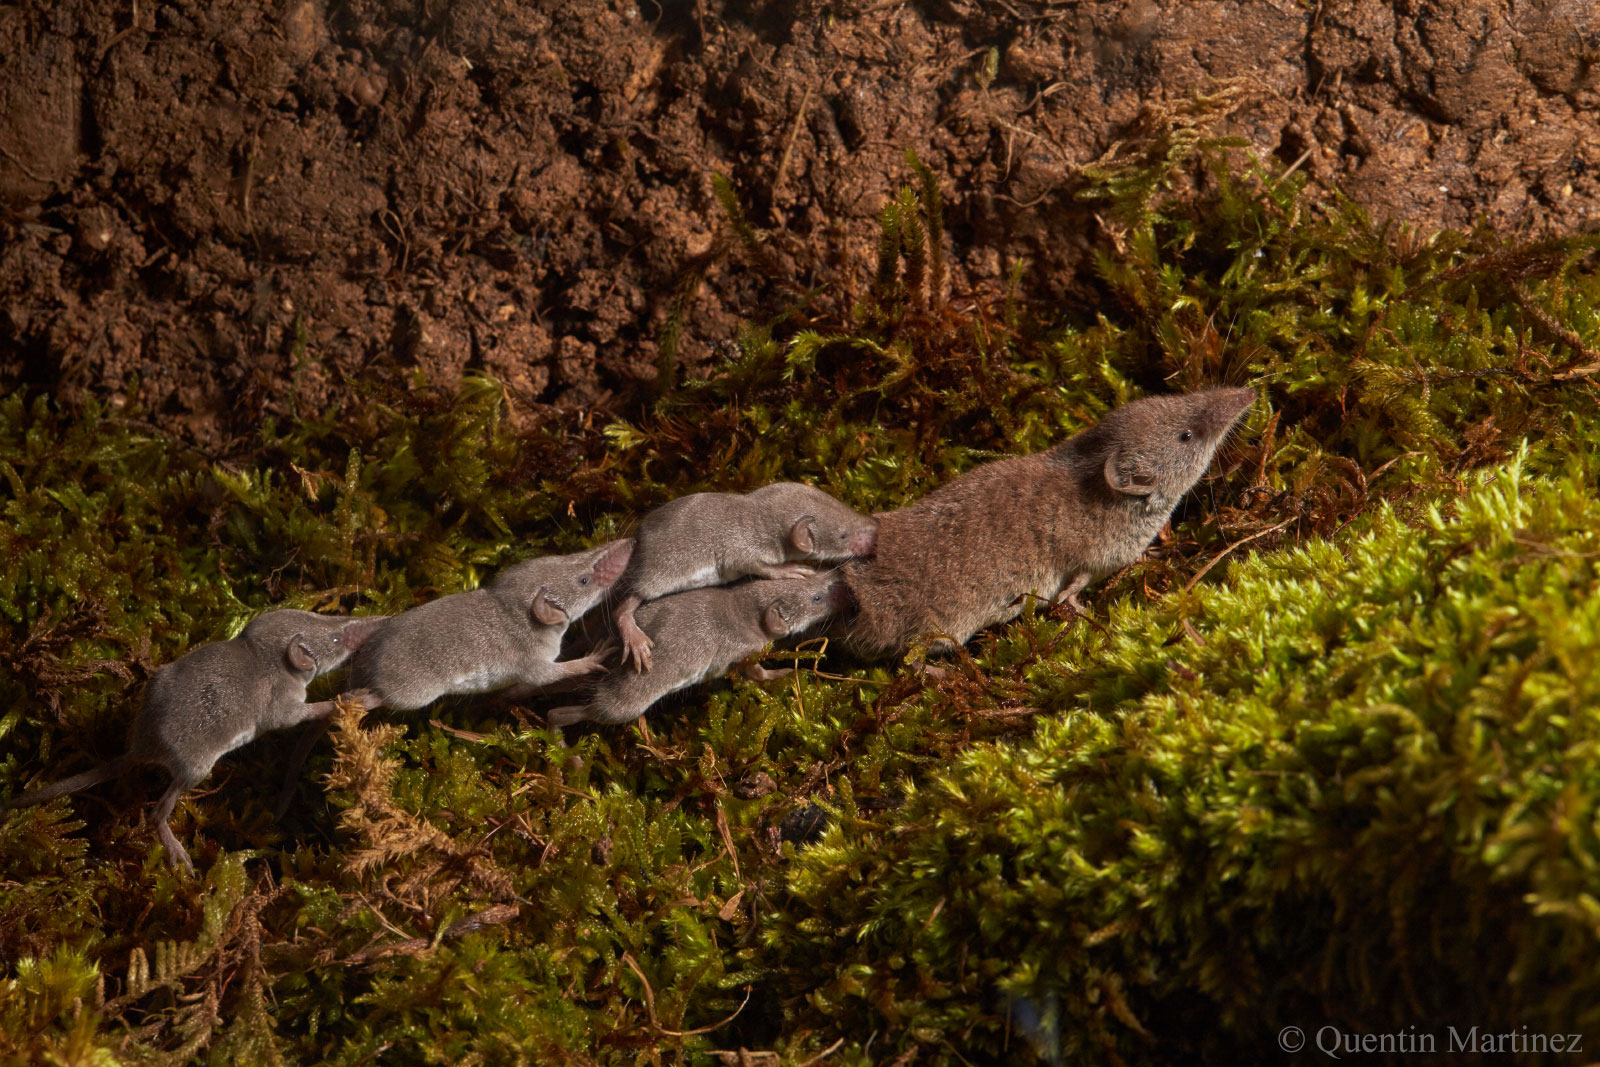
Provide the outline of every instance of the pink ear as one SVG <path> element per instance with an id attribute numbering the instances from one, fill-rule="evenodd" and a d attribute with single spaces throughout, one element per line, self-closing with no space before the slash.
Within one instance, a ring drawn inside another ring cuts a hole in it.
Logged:
<path id="1" fill-rule="evenodd" d="M 599 587 L 604 588 L 613 584 L 621 577 L 630 561 L 635 542 L 631 539 L 626 539 L 617 542 L 604 554 L 598 559 L 592 569 Z"/>
<path id="2" fill-rule="evenodd" d="M 314 654 L 304 641 L 301 634 L 296 634 L 290 639 L 286 652 L 287 661 L 294 670 L 302 672 L 315 672 L 318 665 Z"/>
<path id="3" fill-rule="evenodd" d="M 542 589 L 533 602 L 531 612 L 535 619 L 542 624 L 554 626 L 568 623 L 569 619 L 565 611 L 550 598 Z"/>
<path id="4" fill-rule="evenodd" d="M 776 604 L 767 609 L 763 615 L 763 629 L 769 634 L 775 637 L 787 636 L 788 632 L 787 622 Z"/>
<path id="5" fill-rule="evenodd" d="M 352 652 L 359 650 L 378 630 L 386 620 L 387 616 L 373 616 L 354 620 L 346 624 L 341 630 L 341 637 L 346 647 Z"/>
<path id="6" fill-rule="evenodd" d="M 802 553 L 810 553 L 814 547 L 814 519 L 810 516 L 805 516 L 796 523 L 790 532 L 790 542 L 795 549 Z"/>
<path id="7" fill-rule="evenodd" d="M 1117 492 L 1133 496 L 1148 496 L 1154 491 L 1155 481 L 1154 476 L 1146 466 L 1136 461 L 1130 461 L 1124 466 L 1119 452 L 1113 450 L 1107 458 L 1104 465 L 1104 475 L 1109 486 Z"/>

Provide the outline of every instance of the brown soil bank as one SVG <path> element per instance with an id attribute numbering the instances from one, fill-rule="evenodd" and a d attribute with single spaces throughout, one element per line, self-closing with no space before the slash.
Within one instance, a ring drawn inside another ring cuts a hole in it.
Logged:
<path id="1" fill-rule="evenodd" d="M 681 320 L 677 359 L 691 371 L 713 358 L 741 320 L 793 299 L 760 274 L 732 267 L 710 176 L 726 173 L 796 290 L 825 278 L 838 300 L 871 269 L 878 208 L 906 174 L 904 150 L 913 147 L 945 180 L 956 290 L 985 285 L 1026 256 L 1029 294 L 1044 300 L 1068 290 L 1097 227 L 1091 206 L 1073 199 L 1079 169 L 1136 129 L 1140 110 L 1229 79 L 1249 80 L 1227 131 L 1386 216 L 1427 229 L 1487 222 L 1514 231 L 1566 231 L 1600 224 L 1600 11 L 1588 0 L 1263 0 L 1253 3 L 1183 0 L 691 1 L 347 0 L 31 0 L 0 13 L 0 389 L 29 384 L 102 397 L 215 449 L 266 416 L 324 411 L 359 379 L 483 371 L 505 380 L 524 413 L 627 401 L 653 376 L 669 323 Z"/>

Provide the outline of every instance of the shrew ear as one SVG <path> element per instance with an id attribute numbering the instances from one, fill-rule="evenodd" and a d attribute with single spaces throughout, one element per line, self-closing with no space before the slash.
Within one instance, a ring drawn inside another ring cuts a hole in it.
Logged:
<path id="1" fill-rule="evenodd" d="M 541 590 L 534 600 L 531 610 L 532 616 L 540 623 L 544 625 L 562 625 L 568 623 L 569 617 L 562 607 L 552 599 L 546 591 Z"/>
<path id="2" fill-rule="evenodd" d="M 299 672 L 306 672 L 315 673 L 318 665 L 315 655 L 301 634 L 295 634 L 289 640 L 286 652 L 286 659 L 291 668 Z"/>
<path id="3" fill-rule="evenodd" d="M 772 605 L 763 613 L 762 622 L 763 629 L 769 634 L 775 637 L 787 636 L 788 632 L 787 621 L 778 605 Z"/>
<path id="4" fill-rule="evenodd" d="M 791 544 L 798 552 L 809 553 L 813 551 L 815 542 L 815 522 L 813 516 L 803 516 L 794 526 L 790 532 L 789 540 Z"/>
<path id="5" fill-rule="evenodd" d="M 1114 491 L 1133 496 L 1148 496 L 1155 491 L 1156 484 L 1155 472 L 1147 462 L 1137 457 L 1125 457 L 1114 448 L 1105 461 L 1104 472 L 1107 483 Z"/>

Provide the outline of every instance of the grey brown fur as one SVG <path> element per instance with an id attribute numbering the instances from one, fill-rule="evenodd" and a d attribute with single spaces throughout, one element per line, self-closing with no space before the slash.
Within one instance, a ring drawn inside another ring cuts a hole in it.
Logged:
<path id="1" fill-rule="evenodd" d="M 668 694 L 726 673 L 731 666 L 761 651 L 770 642 L 797 633 L 822 622 L 848 603 L 848 593 L 835 574 L 820 574 L 803 579 L 757 580 L 735 586 L 690 590 L 651 601 L 638 608 L 637 621 L 655 643 L 657 663 L 647 674 L 618 668 L 596 682 L 589 704 L 555 709 L 548 714 L 551 726 L 558 727 L 585 720 L 613 725 L 633 721 Z M 789 669 L 770 670 L 752 664 L 745 673 L 758 682 L 787 676 Z"/>
<path id="2" fill-rule="evenodd" d="M 603 668 L 604 649 L 576 660 L 556 661 L 567 626 L 595 606 L 622 575 L 633 551 L 633 542 L 625 539 L 576 554 L 531 559 L 504 569 L 486 587 L 433 600 L 394 618 L 384 632 L 355 658 L 351 671 L 352 697 L 369 708 L 418 709 L 445 695 L 484 693 L 512 686 L 526 694 Z"/>
<path id="3" fill-rule="evenodd" d="M 868 658 L 901 654 L 920 638 L 929 638 L 929 651 L 947 651 L 985 627 L 1017 617 L 1030 594 L 1084 610 L 1077 596 L 1091 582 L 1136 561 L 1169 518 L 1178 501 L 1203 475 L 1223 438 L 1255 400 L 1248 388 L 1221 388 L 1189 394 L 1143 398 L 1113 410 L 1100 423 L 1045 452 L 986 463 L 905 508 L 880 515 L 875 558 L 847 564 L 842 573 L 860 608 L 853 618 L 835 627 L 850 649 Z"/>
<path id="4" fill-rule="evenodd" d="M 678 498 L 650 512 L 639 525 L 635 555 L 618 589 L 621 600 L 613 617 L 624 646 L 624 663 L 631 656 L 639 670 L 651 669 L 651 637 L 635 622 L 634 613 L 641 603 L 683 591 L 726 584 L 748 577 L 773 579 L 805 577 L 813 573 L 804 563 L 833 563 L 873 553 L 877 521 L 854 511 L 822 491 L 800 483 L 779 482 L 746 494 L 700 493 Z"/>
<path id="5" fill-rule="evenodd" d="M 186 850 L 167 825 L 179 797 L 206 777 L 219 757 L 264 733 L 331 715 L 335 702 L 305 703 L 307 687 L 312 678 L 337 668 L 382 627 L 383 617 L 353 619 L 324 616 L 286 608 L 256 617 L 235 638 L 202 646 L 158 670 L 150 680 L 141 710 L 130 731 L 127 753 L 90 770 L 17 797 L 12 806 L 38 803 L 97 784 L 144 763 L 166 767 L 173 780 L 156 805 L 152 818 L 170 861 L 194 869 Z"/>

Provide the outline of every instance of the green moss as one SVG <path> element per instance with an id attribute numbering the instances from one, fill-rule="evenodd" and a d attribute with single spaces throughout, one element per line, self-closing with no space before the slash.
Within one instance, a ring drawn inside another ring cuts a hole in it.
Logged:
<path id="1" fill-rule="evenodd" d="M 808 293 L 743 329 L 725 366 L 601 427 L 559 421 L 513 433 L 494 382 L 367 391 L 341 409 L 269 426 L 222 464 L 160 437 L 133 412 L 68 411 L 39 396 L 0 399 L 0 787 L 10 793 L 113 753 L 149 672 L 270 605 L 385 613 L 476 584 L 505 562 L 615 536 L 641 511 L 684 492 L 801 477 L 869 510 L 893 507 L 994 455 L 1041 449 L 1140 392 L 1220 381 L 1257 383 L 1264 401 L 1148 561 L 1096 590 L 1100 627 L 1036 612 L 980 640 L 943 683 L 838 661 L 767 689 L 739 681 L 692 695 L 639 730 L 585 732 L 564 749 L 527 709 L 463 702 L 385 724 L 344 721 L 309 765 L 298 803 L 281 823 L 268 812 L 290 737 L 271 737 L 229 758 L 175 819 L 206 877 L 196 882 L 169 872 L 136 815 L 161 780 L 153 773 L 0 818 L 0 1054 L 13 1061 L 710 1062 L 711 1049 L 779 1049 L 796 1064 L 845 1039 L 833 1062 L 971 1057 L 1259 1058 L 1277 1023 L 1416 1021 L 1449 1009 L 1520 1022 L 1584 1022 L 1592 1008 L 1594 801 L 1595 403 L 1588 377 L 1562 378 L 1600 338 L 1600 287 L 1585 240 L 1517 248 L 1484 233 L 1430 237 L 1373 226 L 1353 205 L 1308 202 L 1298 177 L 1224 166 L 1201 99 L 1167 132 L 1089 172 L 1113 222 L 1097 265 L 1098 299 L 1064 310 L 1033 306 L 1028 275 L 959 309 L 942 301 L 939 182 L 913 159 L 910 189 L 890 196 L 877 286 L 833 320 Z M 729 185 L 730 254 L 770 269 Z M 835 824 L 821 846 L 799 847 L 786 830 L 817 803 Z M 1186 590 L 1229 544 L 1256 537 Z M 1199 165 L 1204 195 L 1172 177 Z"/>
<path id="2" fill-rule="evenodd" d="M 1571 455 L 1559 476 L 1530 480 L 1520 459 L 1460 497 L 1449 520 L 1434 511 L 1413 525 L 1385 507 L 1343 537 L 1239 561 L 1226 583 L 1154 606 L 1114 608 L 1105 633 L 1090 629 L 1029 675 L 1028 698 L 1046 712 L 1027 741 L 972 749 L 924 780 L 887 825 L 845 819 L 791 871 L 792 904 L 767 928 L 760 959 L 790 982 L 789 1023 L 836 1029 L 859 1045 L 877 1030 L 879 1055 L 921 1046 L 925 1063 L 996 1057 L 1008 1040 L 1050 1062 L 1120 1057 L 1125 1062 L 1250 1059 L 1273 1047 L 1280 1027 L 1358 1023 L 1369 1032 L 1480 1026 L 1493 1030 L 1585 1031 L 1600 1022 L 1591 960 L 1600 926 L 1584 902 L 1597 886 L 1600 720 L 1600 596 L 1600 455 Z M 1051 1005 L 1054 1032 L 1016 1030 L 1016 1019 Z"/>

